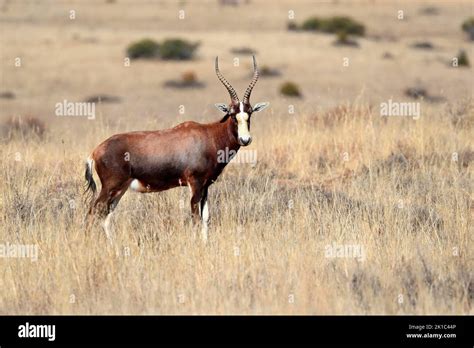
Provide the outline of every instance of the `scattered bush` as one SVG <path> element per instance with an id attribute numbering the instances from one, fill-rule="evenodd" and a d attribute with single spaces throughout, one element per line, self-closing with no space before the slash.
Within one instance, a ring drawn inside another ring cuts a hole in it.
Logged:
<path id="1" fill-rule="evenodd" d="M 30 138 L 43 139 L 46 129 L 44 122 L 39 119 L 35 117 L 27 116 L 29 117 L 12 117 L 5 122 L 2 128 L 3 137 L 4 135 L 8 141 L 17 137 L 26 138 Z"/>
<path id="2" fill-rule="evenodd" d="M 235 54 L 248 55 L 253 55 L 257 53 L 255 50 L 249 47 L 241 47 L 237 48 L 233 48 L 231 49 L 231 53 Z"/>
<path id="3" fill-rule="evenodd" d="M 337 39 L 334 43 L 335 45 L 339 45 L 352 46 L 357 47 L 358 45 L 358 43 L 354 40 L 350 39 L 348 34 L 344 31 L 339 31 L 337 34 Z"/>
<path id="4" fill-rule="evenodd" d="M 9 91 L 4 91 L 6 92 L 0 92 L 0 99 L 13 99 L 15 98 L 15 94 L 13 92 Z"/>
<path id="5" fill-rule="evenodd" d="M 195 51 L 199 45 L 199 43 L 191 43 L 181 39 L 165 39 L 162 43 L 158 43 L 150 39 L 143 39 L 130 45 L 127 50 L 127 54 L 131 59 L 141 58 L 145 58 L 149 59 L 154 58 L 160 58 L 166 60 L 187 60 L 192 59 Z"/>
<path id="6" fill-rule="evenodd" d="M 272 68 L 266 65 L 263 65 L 259 70 L 260 76 L 265 77 L 271 77 L 280 76 L 281 74 L 281 73 L 278 69 Z M 253 72 L 252 75 L 253 77 Z"/>
<path id="7" fill-rule="evenodd" d="M 365 26 L 349 17 L 341 16 L 334 16 L 336 17 L 324 18 L 312 17 L 304 21 L 301 27 L 302 30 L 313 31 L 320 31 L 328 33 L 337 33 L 344 32 L 349 35 L 365 36 Z"/>
<path id="8" fill-rule="evenodd" d="M 467 33 L 469 36 L 470 40 L 474 40 L 474 17 L 471 17 L 469 18 L 463 22 L 461 27 L 463 31 Z"/>
<path id="9" fill-rule="evenodd" d="M 405 89 L 404 93 L 405 95 L 414 99 L 420 99 L 425 100 L 429 102 L 441 102 L 445 100 L 445 98 L 441 96 L 434 96 L 428 93 L 428 92 L 425 88 L 421 87 L 410 87 L 406 89 Z"/>
<path id="10" fill-rule="evenodd" d="M 282 84 L 280 88 L 280 93 L 283 95 L 291 97 L 301 97 L 302 95 L 299 88 L 295 83 L 291 82 L 286 82 Z"/>
<path id="11" fill-rule="evenodd" d="M 316 31 L 321 30 L 321 24 L 322 20 L 316 17 L 312 17 L 306 20 L 305 20 L 301 26 L 302 31 L 303 30 L 312 31 Z"/>
<path id="12" fill-rule="evenodd" d="M 108 95 L 102 94 L 98 94 L 100 95 L 94 95 L 86 98 L 85 101 L 85 102 L 92 103 L 119 103 L 121 100 L 121 98 L 117 96 Z"/>
<path id="13" fill-rule="evenodd" d="M 421 87 L 410 87 L 405 90 L 405 95 L 415 99 L 422 99 L 427 97 L 428 95 L 428 94 L 427 90 Z"/>
<path id="14" fill-rule="evenodd" d="M 188 83 L 193 83 L 197 81 L 197 79 L 196 74 L 192 71 L 187 71 L 182 74 L 182 81 Z"/>
<path id="15" fill-rule="evenodd" d="M 433 44 L 431 42 L 427 41 L 422 41 L 420 42 L 416 42 L 411 45 L 411 47 L 419 49 L 427 49 L 429 50 L 434 48 Z"/>
<path id="16" fill-rule="evenodd" d="M 169 80 L 164 83 L 165 88 L 166 87 L 173 88 L 201 88 L 205 86 L 202 82 L 198 81 L 196 74 L 192 71 L 186 71 L 181 75 L 181 79 L 179 80 Z"/>
<path id="17" fill-rule="evenodd" d="M 219 4 L 223 6 L 238 6 L 239 4 L 239 0 L 219 0 Z"/>
<path id="18" fill-rule="evenodd" d="M 291 31 L 295 31 L 299 29 L 297 23 L 296 23 L 292 21 L 291 21 L 287 23 L 287 29 Z"/>
<path id="19" fill-rule="evenodd" d="M 466 67 L 470 66 L 469 60 L 466 52 L 464 51 L 466 50 L 460 50 L 459 55 L 458 53 L 457 60 L 458 66 L 466 66 Z"/>
<path id="20" fill-rule="evenodd" d="M 360 36 L 364 36 L 365 32 L 365 27 L 360 23 L 348 17 L 334 17 L 329 19 L 322 22 L 321 30 L 325 32 L 333 33 L 344 32 L 348 34 Z"/>
<path id="21" fill-rule="evenodd" d="M 383 53 L 382 58 L 385 59 L 393 59 L 394 57 L 392 53 L 387 51 Z"/>
<path id="22" fill-rule="evenodd" d="M 140 58 L 155 58 L 158 56 L 158 52 L 159 44 L 153 40 L 149 39 L 144 39 L 133 43 L 128 47 L 127 52 L 128 57 L 133 59 Z"/>
<path id="23" fill-rule="evenodd" d="M 419 13 L 423 15 L 439 15 L 440 11 L 437 7 L 429 6 L 427 7 L 423 7 L 425 8 L 420 9 Z"/>
<path id="24" fill-rule="evenodd" d="M 166 39 L 159 46 L 159 55 L 161 59 L 170 60 L 187 60 L 192 59 L 195 51 L 199 45 L 199 43 L 191 43 L 181 39 Z"/>

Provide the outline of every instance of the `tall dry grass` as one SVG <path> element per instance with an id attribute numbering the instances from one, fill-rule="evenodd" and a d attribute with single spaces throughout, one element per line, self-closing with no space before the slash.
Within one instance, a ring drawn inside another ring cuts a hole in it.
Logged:
<path id="1" fill-rule="evenodd" d="M 51 129 L 44 139 L 14 138 L 1 145 L 0 220 L 0 239 L 2 243 L 38 245 L 40 253 L 37 262 L 19 258 L 0 258 L 0 308 L 2 314 L 143 314 L 215 313 L 220 314 L 332 314 L 473 313 L 473 159 L 472 122 L 458 122 L 474 120 L 472 101 L 460 116 L 448 108 L 423 106 L 420 120 L 400 117 L 381 118 L 377 110 L 357 103 L 329 111 L 299 115 L 281 115 L 275 110 L 254 118 L 252 128 L 255 139 L 249 150 L 257 150 L 257 165 L 231 164 L 210 190 L 211 229 L 209 245 L 204 245 L 190 223 L 188 189 L 175 189 L 158 194 L 127 193 L 119 204 L 114 220 L 115 242 L 109 244 L 100 228 L 86 236 L 82 225 L 87 206 L 83 200 L 83 161 L 93 147 L 106 137 L 119 130 L 98 121 L 82 139 L 70 135 L 74 132 Z M 328 245 L 359 245 L 364 253 L 362 260 L 348 255 L 332 258 L 326 255 Z"/>

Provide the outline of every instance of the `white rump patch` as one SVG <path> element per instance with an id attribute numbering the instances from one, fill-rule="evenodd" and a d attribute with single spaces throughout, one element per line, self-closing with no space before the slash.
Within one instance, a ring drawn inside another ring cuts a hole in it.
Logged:
<path id="1" fill-rule="evenodd" d="M 132 191 L 139 192 L 147 192 L 147 188 L 137 179 L 133 179 L 129 186 Z"/>

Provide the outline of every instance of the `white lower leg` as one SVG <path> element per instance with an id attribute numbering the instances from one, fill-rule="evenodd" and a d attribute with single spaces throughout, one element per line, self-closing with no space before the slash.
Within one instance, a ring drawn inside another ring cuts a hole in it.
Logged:
<path id="1" fill-rule="evenodd" d="M 110 212 L 105 219 L 103 225 L 104 230 L 106 235 L 109 240 L 112 240 L 113 237 L 111 227 L 111 222 L 113 213 L 111 212 Z"/>
<path id="2" fill-rule="evenodd" d="M 202 228 L 201 232 L 203 241 L 206 242 L 208 238 L 208 225 L 210 217 L 209 213 L 209 209 L 207 199 L 204 203 L 201 213 L 202 221 Z"/>

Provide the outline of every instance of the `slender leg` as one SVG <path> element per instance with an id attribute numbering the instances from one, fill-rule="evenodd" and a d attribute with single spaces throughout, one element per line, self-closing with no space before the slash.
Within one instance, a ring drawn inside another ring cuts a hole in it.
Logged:
<path id="1" fill-rule="evenodd" d="M 109 212 L 105 219 L 103 227 L 104 227 L 105 232 L 108 239 L 111 240 L 113 239 L 113 234 L 110 226 L 113 213 L 120 200 L 127 190 L 128 188 L 129 183 L 126 183 L 120 190 L 116 191 L 114 191 L 112 196 L 110 200 L 109 198 L 108 205 L 108 210 Z"/>
<path id="2" fill-rule="evenodd" d="M 209 209 L 208 202 L 208 188 L 206 187 L 203 191 L 202 200 L 201 198 L 200 207 L 201 219 L 202 227 L 201 232 L 203 241 L 207 243 L 208 237 L 208 226 L 210 219 Z"/>
<path id="3" fill-rule="evenodd" d="M 111 222 L 114 210 L 118 204 L 121 198 L 125 193 L 129 185 L 129 181 L 124 183 L 119 187 L 114 189 L 103 188 L 100 193 L 99 196 L 90 210 L 90 215 L 96 215 L 98 218 L 103 219 L 103 227 L 106 235 L 109 240 L 112 240 L 113 237 L 111 229 Z"/>
<path id="4" fill-rule="evenodd" d="M 200 204 L 202 197 L 202 187 L 198 183 L 194 183 L 190 185 L 191 189 L 192 196 L 191 199 L 191 211 L 193 223 L 196 225 L 200 222 L 201 210 L 200 212 L 201 208 Z"/>

